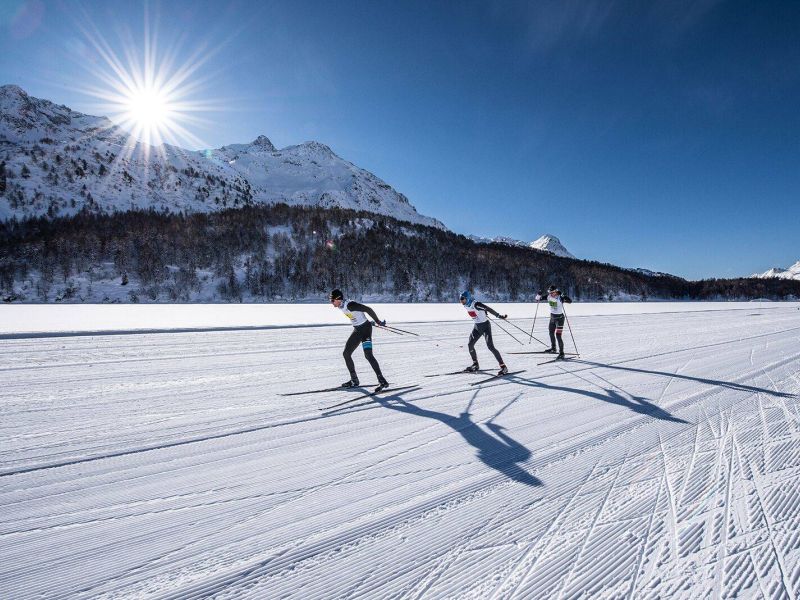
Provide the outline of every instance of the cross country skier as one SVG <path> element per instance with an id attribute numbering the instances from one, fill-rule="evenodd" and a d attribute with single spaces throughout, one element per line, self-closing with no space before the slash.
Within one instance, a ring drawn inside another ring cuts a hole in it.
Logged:
<path id="1" fill-rule="evenodd" d="M 550 308 L 551 316 L 550 314 L 549 333 L 552 347 L 544 352 L 549 353 L 556 353 L 556 339 L 558 342 L 558 359 L 564 359 L 564 343 L 562 337 L 563 328 L 565 320 L 565 315 L 563 307 L 563 303 L 570 303 L 573 301 L 567 296 L 563 296 L 556 286 L 552 285 L 548 288 L 547 301 Z M 535 297 L 537 302 L 544 298 L 541 290 Z"/>
<path id="2" fill-rule="evenodd" d="M 491 308 L 483 303 L 476 301 L 469 291 L 463 291 L 460 296 L 460 302 L 466 309 L 469 315 L 473 320 L 475 324 L 469 339 L 468 348 L 473 361 L 471 365 L 464 370 L 467 372 L 477 372 L 479 369 L 478 359 L 475 350 L 475 344 L 482 336 L 485 337 L 488 349 L 493 353 L 499 364 L 500 369 L 497 375 L 500 376 L 507 374 L 508 370 L 502 359 L 500 354 L 495 347 L 492 340 L 491 326 L 487 316 L 487 312 L 501 319 L 506 319 L 508 315 L 501 315 Z"/>
<path id="3" fill-rule="evenodd" d="M 334 307 L 340 309 L 353 325 L 354 329 L 347 341 L 343 352 L 343 356 L 351 378 L 341 386 L 347 388 L 359 386 L 359 381 L 352 358 L 352 354 L 357 346 L 361 344 L 366 358 L 372 367 L 378 379 L 379 384 L 375 389 L 376 393 L 388 387 L 388 383 L 382 374 L 379 365 L 372 352 L 372 342 L 371 337 L 373 324 L 366 318 L 365 313 L 369 314 L 377 325 L 385 326 L 386 322 L 380 320 L 372 308 L 351 300 L 344 299 L 343 293 L 338 289 L 334 289 L 330 294 L 330 300 Z"/>

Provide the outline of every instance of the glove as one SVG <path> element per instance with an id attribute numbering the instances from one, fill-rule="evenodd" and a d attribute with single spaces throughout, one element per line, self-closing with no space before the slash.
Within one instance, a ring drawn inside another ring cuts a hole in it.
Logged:
<path id="1" fill-rule="evenodd" d="M 386 327 L 386 320 L 380 321 L 380 320 L 376 323 L 382 327 Z"/>
<path id="2" fill-rule="evenodd" d="M 541 292 L 537 292 L 535 299 L 537 302 L 541 301 L 542 297 L 542 296 Z"/>
<path id="3" fill-rule="evenodd" d="M 499 318 L 504 320 L 508 318 L 506 317 L 509 315 L 505 314 L 507 315 L 499 315 Z"/>

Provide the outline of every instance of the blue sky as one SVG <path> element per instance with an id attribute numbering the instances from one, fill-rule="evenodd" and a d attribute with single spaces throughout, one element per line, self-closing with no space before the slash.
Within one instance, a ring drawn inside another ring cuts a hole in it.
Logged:
<path id="1" fill-rule="evenodd" d="M 566 0 L 539 2 L 219 2 L 149 2 L 148 17 L 163 56 L 173 52 L 179 64 L 197 52 L 208 59 L 196 69 L 194 98 L 215 105 L 191 131 L 209 147 L 248 141 L 264 133 L 279 147 L 314 139 L 327 144 L 343 157 L 371 171 L 408 196 L 420 212 L 438 218 L 456 232 L 530 240 L 552 232 L 578 257 L 671 272 L 688 278 L 739 276 L 800 260 L 800 42 L 800 2 L 673 1 L 665 2 Z M 84 92 L 100 63 L 87 36 L 100 34 L 118 54 L 126 47 L 141 52 L 145 3 L 0 0 L 0 83 L 16 83 L 32 94 L 90 113 L 95 101 Z"/>

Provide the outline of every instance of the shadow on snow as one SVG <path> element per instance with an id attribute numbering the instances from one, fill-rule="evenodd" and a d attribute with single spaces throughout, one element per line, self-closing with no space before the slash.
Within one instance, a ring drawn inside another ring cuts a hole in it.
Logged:
<path id="1" fill-rule="evenodd" d="M 541 480 L 529 473 L 517 464 L 530 458 L 531 452 L 524 446 L 506 434 L 502 426 L 489 421 L 486 426 L 490 433 L 472 420 L 469 410 L 472 400 L 464 411 L 457 416 L 418 407 L 405 401 L 398 395 L 378 397 L 373 399 L 386 408 L 415 416 L 437 420 L 461 435 L 467 443 L 477 449 L 477 457 L 486 465 L 513 480 L 531 486 L 542 486 Z"/>
<path id="2" fill-rule="evenodd" d="M 754 393 L 761 393 L 773 396 L 789 398 L 796 397 L 793 394 L 742 384 L 694 376 L 682 375 L 677 373 L 665 372 L 617 365 L 613 364 L 601 363 L 579 359 L 574 359 L 569 362 L 584 364 L 593 367 L 599 367 L 638 373 L 648 374 L 692 381 L 709 385 L 723 387 L 738 391 Z"/>
<path id="3" fill-rule="evenodd" d="M 599 387 L 603 390 L 603 393 L 577 388 L 547 384 L 539 381 L 517 377 L 513 377 L 513 381 L 520 385 L 546 390 L 561 391 L 585 396 L 627 408 L 632 411 L 647 416 L 666 421 L 686 424 L 686 421 L 675 416 L 651 402 L 646 398 L 633 395 L 626 392 L 627 397 L 615 389 Z"/>

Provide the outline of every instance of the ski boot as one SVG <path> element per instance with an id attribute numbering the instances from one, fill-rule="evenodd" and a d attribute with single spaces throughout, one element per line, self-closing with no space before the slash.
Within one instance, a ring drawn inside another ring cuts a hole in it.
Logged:
<path id="1" fill-rule="evenodd" d="M 374 388 L 373 393 L 378 393 L 388 388 L 389 387 L 389 383 L 388 382 L 385 378 L 381 378 L 377 387 Z"/>
<path id="2" fill-rule="evenodd" d="M 557 355 L 556 360 L 561 360 L 565 359 L 565 354 L 562 352 L 561 352 Z"/>
<path id="3" fill-rule="evenodd" d="M 555 354 L 556 352 L 556 348 L 552 347 L 548 349 L 543 351 L 543 353 L 548 353 Z"/>
<path id="4" fill-rule="evenodd" d="M 470 373 L 474 373 L 479 371 L 479 366 L 477 362 L 476 362 L 464 369 L 464 372 Z"/>
<path id="5" fill-rule="evenodd" d="M 497 378 L 505 375 L 508 374 L 508 369 L 506 365 L 504 364 L 500 364 L 500 368 L 497 374 Z"/>
<path id="6" fill-rule="evenodd" d="M 343 388 L 350 388 L 359 387 L 359 381 L 357 377 L 353 377 L 353 378 L 345 382 L 340 386 Z"/>

